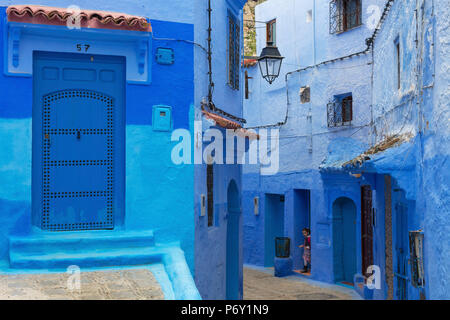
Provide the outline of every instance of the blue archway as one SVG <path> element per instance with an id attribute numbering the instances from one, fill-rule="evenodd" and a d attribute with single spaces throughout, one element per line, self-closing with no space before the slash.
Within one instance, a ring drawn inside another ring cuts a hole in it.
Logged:
<path id="1" fill-rule="evenodd" d="M 239 230 L 240 208 L 239 192 L 236 184 L 234 180 L 231 180 L 228 187 L 227 194 L 227 237 L 226 260 L 226 300 L 235 300 L 239 299 Z"/>
<path id="2" fill-rule="evenodd" d="M 356 229 L 357 209 L 355 204 L 351 199 L 344 197 L 336 199 L 333 205 L 333 255 L 334 277 L 335 282 L 353 283 L 353 278 L 357 271 L 357 262 Z"/>

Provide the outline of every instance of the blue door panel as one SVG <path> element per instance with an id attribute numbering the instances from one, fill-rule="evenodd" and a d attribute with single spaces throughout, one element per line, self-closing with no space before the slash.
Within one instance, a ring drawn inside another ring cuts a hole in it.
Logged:
<path id="1" fill-rule="evenodd" d="M 346 198 L 338 198 L 333 204 L 333 258 L 334 276 L 335 282 L 344 282 L 353 283 L 353 278 L 357 271 L 356 250 L 356 207 L 350 199 Z"/>
<path id="2" fill-rule="evenodd" d="M 52 95 L 55 98 L 50 98 L 52 105 L 50 112 L 50 124 L 53 129 L 80 129 L 80 125 L 84 129 L 107 129 L 108 124 L 106 120 L 107 116 L 108 107 L 112 103 L 112 99 L 106 97 L 100 94 L 90 91 L 78 90 L 74 91 L 71 90 L 67 91 L 61 91 Z"/>
<path id="3" fill-rule="evenodd" d="M 228 219 L 227 226 L 227 244 L 226 277 L 226 300 L 235 300 L 239 299 L 239 222 L 240 216 L 239 212 L 229 212 L 227 218 Z"/>
<path id="4" fill-rule="evenodd" d="M 124 119 L 125 87 L 125 60 L 121 57 L 58 53 L 34 52 L 33 152 L 33 222 L 45 230 L 56 231 L 102 229 L 113 229 L 117 222 L 123 222 L 124 209 L 125 123 Z"/>
<path id="5" fill-rule="evenodd" d="M 107 160 L 108 150 L 107 146 L 108 144 L 108 139 L 105 135 L 80 133 L 63 134 L 49 134 L 50 146 L 50 161 L 63 161 L 67 162 L 72 161 L 84 161 L 83 164 L 91 164 L 87 161 L 100 161 Z"/>
<path id="6" fill-rule="evenodd" d="M 107 221 L 107 209 L 105 205 L 107 198 L 103 197 L 93 196 L 86 193 L 84 197 L 78 196 L 75 202 L 72 198 L 67 197 L 65 198 L 55 198 L 50 201 L 50 225 L 58 224 L 62 224 L 61 225 L 74 223 L 81 224 L 94 224 L 103 221 Z"/>
<path id="7" fill-rule="evenodd" d="M 396 280 L 394 287 L 396 288 L 396 298 L 399 300 L 408 300 L 408 283 L 409 279 L 408 274 L 408 259 L 409 261 L 408 252 L 409 248 L 408 223 L 407 217 L 408 209 L 405 203 L 400 202 L 395 205 L 395 244 L 394 273 Z"/>
<path id="8" fill-rule="evenodd" d="M 51 192 L 94 191 L 106 190 L 107 186 L 108 170 L 107 166 L 83 165 L 78 165 L 67 166 L 63 165 L 50 167 L 49 172 L 51 178 L 49 184 Z M 68 183 L 70 183 L 70 188 L 68 184 Z"/>

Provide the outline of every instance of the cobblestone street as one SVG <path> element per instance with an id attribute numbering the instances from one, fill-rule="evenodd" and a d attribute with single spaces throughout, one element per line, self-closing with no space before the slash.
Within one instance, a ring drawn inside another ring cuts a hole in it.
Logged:
<path id="1" fill-rule="evenodd" d="M 0 275 L 0 299 L 3 300 L 9 299 L 20 300 L 24 299 L 29 300 L 107 300 L 111 299 L 124 300 L 147 300 L 164 299 L 164 295 L 152 272 L 146 269 L 131 269 L 129 270 L 110 270 L 87 272 L 82 272 L 80 276 L 80 290 L 70 290 L 68 284 L 69 274 L 64 273 Z"/>
<path id="2" fill-rule="evenodd" d="M 277 278 L 273 276 L 273 270 L 269 269 L 257 269 L 246 267 L 244 269 L 244 300 L 350 300 L 359 299 L 358 295 L 351 289 L 343 286 L 324 284 L 309 280 L 299 276 L 294 275 L 282 278 Z"/>

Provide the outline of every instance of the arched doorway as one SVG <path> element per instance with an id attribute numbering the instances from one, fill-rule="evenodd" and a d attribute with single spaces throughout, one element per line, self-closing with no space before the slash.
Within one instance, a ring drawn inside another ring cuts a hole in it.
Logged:
<path id="1" fill-rule="evenodd" d="M 333 204 L 333 246 L 334 278 L 335 282 L 342 282 L 352 284 L 354 275 L 357 273 L 356 234 L 356 206 L 352 200 L 348 198 L 342 197 L 336 200 Z"/>
<path id="2" fill-rule="evenodd" d="M 237 186 L 234 180 L 231 180 L 228 187 L 227 194 L 227 237 L 226 260 L 226 300 L 235 300 L 239 299 L 239 245 L 239 230 L 240 208 L 239 194 Z"/>

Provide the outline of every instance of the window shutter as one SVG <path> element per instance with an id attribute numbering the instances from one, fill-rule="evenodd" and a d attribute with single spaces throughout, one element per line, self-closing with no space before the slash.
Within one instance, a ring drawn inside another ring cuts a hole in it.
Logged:
<path id="1" fill-rule="evenodd" d="M 342 122 L 348 122 L 352 121 L 352 96 L 351 96 L 344 98 L 342 101 Z"/>

